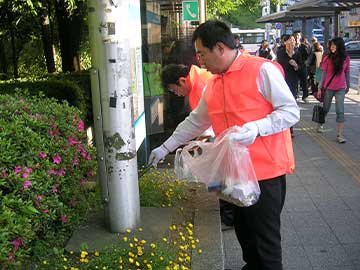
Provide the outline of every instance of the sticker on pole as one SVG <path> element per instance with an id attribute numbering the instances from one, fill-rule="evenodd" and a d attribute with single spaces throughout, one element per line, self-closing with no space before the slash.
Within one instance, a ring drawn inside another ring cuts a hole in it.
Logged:
<path id="1" fill-rule="evenodd" d="M 183 21 L 199 21 L 199 8 L 198 1 L 183 1 L 182 4 L 183 17 Z"/>

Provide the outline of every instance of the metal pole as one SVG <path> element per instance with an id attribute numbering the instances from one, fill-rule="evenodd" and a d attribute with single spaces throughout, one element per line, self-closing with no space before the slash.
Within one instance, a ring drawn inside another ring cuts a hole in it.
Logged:
<path id="1" fill-rule="evenodd" d="M 91 83 L 95 122 L 95 135 L 98 154 L 98 174 L 102 191 L 102 198 L 105 205 L 105 214 L 106 222 L 111 232 L 125 232 L 127 228 L 133 228 L 140 222 L 140 211 L 137 166 L 135 136 L 132 102 L 131 81 L 131 62 L 130 41 L 131 31 L 141 31 L 141 29 L 128 29 L 130 0 L 113 1 L 103 0 L 89 0 L 89 27 L 92 62 Z"/>

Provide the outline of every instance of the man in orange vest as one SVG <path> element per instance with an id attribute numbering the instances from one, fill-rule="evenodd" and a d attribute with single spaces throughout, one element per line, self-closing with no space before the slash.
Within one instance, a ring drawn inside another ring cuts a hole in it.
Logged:
<path id="1" fill-rule="evenodd" d="M 169 64 L 164 67 L 161 76 L 162 83 L 164 88 L 167 89 L 177 95 L 180 96 L 188 97 L 191 110 L 194 110 L 197 106 L 202 95 L 205 86 L 207 81 L 212 77 L 212 74 L 205 69 L 200 68 L 195 65 L 188 66 L 180 64 Z"/>
<path id="2" fill-rule="evenodd" d="M 272 63 L 266 59 L 242 54 L 235 48 L 233 35 L 227 25 L 219 21 L 208 21 L 198 26 L 193 35 L 196 51 L 199 56 L 200 64 L 205 66 L 214 76 L 207 83 L 206 91 L 195 110 L 179 125 L 171 136 L 162 145 L 151 152 L 150 161 L 154 166 L 170 152 L 195 137 L 212 124 L 215 136 L 230 127 L 237 125 L 241 127 L 238 133 L 228 135 L 228 140 L 235 141 L 247 146 L 250 154 L 261 192 L 259 200 L 255 205 L 248 207 L 233 206 L 235 232 L 243 251 L 243 259 L 246 264 L 242 269 L 251 270 L 282 270 L 282 256 L 280 226 L 280 216 L 284 203 L 286 191 L 286 174 L 294 171 L 294 158 L 292 146 L 292 141 L 289 128 L 297 123 L 300 118 L 300 111 L 286 83 L 280 70 Z"/>
<path id="3" fill-rule="evenodd" d="M 183 96 L 188 97 L 189 103 L 191 110 L 193 110 L 197 107 L 206 85 L 206 82 L 213 76 L 210 72 L 203 68 L 199 68 L 197 65 L 188 66 L 181 64 L 167 64 L 163 69 L 161 76 L 162 84 L 164 88 L 170 91 L 179 96 Z M 232 205 L 227 202 L 220 199 L 220 212 L 222 223 L 225 223 L 224 229 L 229 229 L 233 226 L 233 222 Z M 199 137 L 196 139 L 206 139 L 214 137 L 214 134 L 212 128 L 209 128 Z"/>

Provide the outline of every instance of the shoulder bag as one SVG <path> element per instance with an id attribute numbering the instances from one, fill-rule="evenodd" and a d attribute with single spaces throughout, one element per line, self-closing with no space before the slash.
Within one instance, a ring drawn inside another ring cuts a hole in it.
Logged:
<path id="1" fill-rule="evenodd" d="M 316 95 L 315 98 L 321 102 L 323 102 L 325 93 L 326 90 L 332 81 L 336 74 L 335 71 L 332 76 L 328 82 L 327 85 L 322 87 L 321 90 L 321 96 L 319 99 Z"/>

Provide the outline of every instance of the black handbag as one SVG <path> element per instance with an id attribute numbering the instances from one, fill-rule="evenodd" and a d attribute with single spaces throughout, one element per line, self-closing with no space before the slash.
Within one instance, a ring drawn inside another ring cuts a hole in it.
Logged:
<path id="1" fill-rule="evenodd" d="M 312 121 L 313 121 L 320 124 L 324 124 L 325 122 L 325 112 L 323 106 L 319 105 L 321 104 L 315 104 L 313 108 Z"/>

